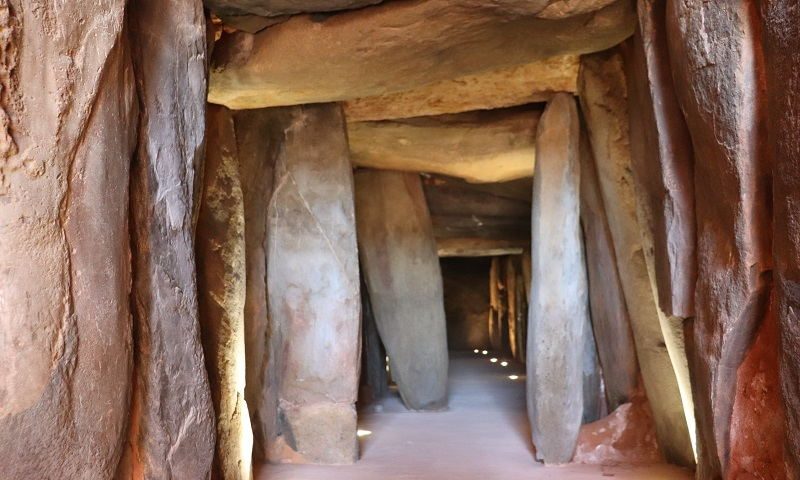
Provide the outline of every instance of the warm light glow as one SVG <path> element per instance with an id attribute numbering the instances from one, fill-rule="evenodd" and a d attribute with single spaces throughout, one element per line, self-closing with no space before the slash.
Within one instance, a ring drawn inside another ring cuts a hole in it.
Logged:
<path id="1" fill-rule="evenodd" d="M 495 363 L 499 360 L 496 358 L 491 358 L 490 361 L 491 363 Z"/>
<path id="2" fill-rule="evenodd" d="M 508 362 L 506 361 L 504 361 L 500 363 L 501 366 L 506 367 L 508 366 Z"/>
<path id="3" fill-rule="evenodd" d="M 520 377 L 517 375 L 510 375 L 507 377 L 511 380 L 516 380 Z"/>
<path id="4" fill-rule="evenodd" d="M 488 351 L 487 350 L 483 350 L 481 353 L 484 355 L 487 355 L 488 353 Z"/>
<path id="5" fill-rule="evenodd" d="M 475 353 L 477 354 L 481 352 L 480 351 L 479 349 L 475 349 L 474 352 Z"/>
<path id="6" fill-rule="evenodd" d="M 368 436 L 372 434 L 372 432 L 368 430 L 357 429 L 357 435 L 359 438 Z"/>

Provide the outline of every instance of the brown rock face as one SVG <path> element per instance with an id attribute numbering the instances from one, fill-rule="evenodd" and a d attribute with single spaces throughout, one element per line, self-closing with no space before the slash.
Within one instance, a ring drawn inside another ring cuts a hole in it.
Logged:
<path id="1" fill-rule="evenodd" d="M 268 17 L 310 12 L 330 12 L 341 10 L 358 8 L 379 3 L 383 0 L 253 0 L 204 0 L 205 5 L 216 13 L 231 15 L 253 14 Z"/>
<path id="2" fill-rule="evenodd" d="M 396 382 L 405 405 L 411 410 L 433 410 L 443 408 L 447 402 L 447 383 L 448 357 L 441 271 L 429 213 L 418 174 L 364 169 L 356 172 L 356 192 L 358 233 L 362 266 L 380 336 L 386 348 L 392 377 Z"/>
<path id="3" fill-rule="evenodd" d="M 0 470 L 5 478 L 113 478 L 124 445 L 132 371 L 128 213 L 129 166 L 135 144 L 136 111 L 133 76 L 127 41 L 122 34 L 125 2 L 109 0 L 92 3 L 36 3 L 15 0 L 0 3 L 2 28 L 0 68 L 0 226 L 0 358 Z"/>
<path id="4" fill-rule="evenodd" d="M 129 427 L 129 447 L 117 473 L 119 478 L 206 478 L 211 472 L 215 440 L 214 415 L 200 336 L 195 263 L 193 215 L 197 173 L 203 159 L 205 134 L 205 23 L 201 4 L 192 0 L 164 4 L 156 1 L 140 0 L 128 11 L 141 110 L 138 153 L 132 165 L 131 193 L 134 331 L 136 348 L 133 402 Z"/>
<path id="5" fill-rule="evenodd" d="M 358 457 L 355 402 L 357 397 L 360 347 L 360 310 L 361 306 L 352 177 L 344 119 L 339 105 L 325 104 L 284 109 L 275 112 L 282 143 L 277 150 L 274 189 L 269 208 L 267 265 L 268 269 L 270 332 L 270 369 L 275 377 L 268 382 L 277 408 L 277 428 L 270 436 L 270 461 L 339 464 L 353 463 Z"/>
<path id="6" fill-rule="evenodd" d="M 536 140 L 538 155 L 533 183 L 532 222 L 532 269 L 528 332 L 527 373 L 528 411 L 537 458 L 548 464 L 566 463 L 572 459 L 583 414 L 583 359 L 585 327 L 589 324 L 588 296 L 579 217 L 579 140 L 580 126 L 575 102 L 570 94 L 557 94 L 548 105 L 538 129 Z"/>
<path id="7" fill-rule="evenodd" d="M 682 339 L 673 338 L 678 334 L 659 312 L 647 266 L 643 242 L 643 231 L 638 220 L 637 199 L 632 176 L 625 77 L 621 55 L 616 50 L 583 57 L 579 85 L 579 91 L 598 174 L 600 188 L 614 245 L 619 274 L 633 333 L 645 390 L 652 409 L 660 446 L 669 461 L 684 465 L 693 465 L 694 459 L 679 383 L 672 358 L 683 356 L 683 351 L 670 352 L 670 348 L 682 345 Z"/>
<path id="8" fill-rule="evenodd" d="M 577 87 L 577 76 L 580 63 L 578 55 L 562 55 L 522 65 L 493 70 L 428 84 L 410 90 L 352 100 L 346 103 L 346 115 L 349 122 L 393 119 L 458 113 L 479 110 L 509 107 L 546 101 L 556 92 L 575 92 Z"/>
<path id="9" fill-rule="evenodd" d="M 254 437 L 254 457 L 264 461 L 267 457 L 267 434 L 275 423 L 276 406 L 269 402 L 268 387 L 268 337 L 269 329 L 266 280 L 267 222 L 268 207 L 272 192 L 275 151 L 280 144 L 272 113 L 267 110 L 247 110 L 233 113 L 244 213 L 245 251 L 246 267 L 246 294 L 244 308 L 244 327 L 246 370 L 245 398 L 249 408 Z"/>
<path id="10" fill-rule="evenodd" d="M 781 378 L 786 417 L 786 464 L 788 477 L 794 480 L 800 479 L 800 317 L 800 266 L 797 261 L 800 256 L 800 110 L 800 20 L 800 8 L 797 1 L 779 1 L 769 0 L 761 3 L 764 21 L 763 32 L 767 78 L 769 146 L 774 163 L 773 197 L 774 213 L 773 219 L 776 291 L 777 303 L 775 313 L 779 320 L 781 353 Z"/>
<path id="11" fill-rule="evenodd" d="M 765 154 L 762 129 L 765 125 L 759 44 L 757 2 L 742 0 L 710 3 L 695 0 L 669 3 L 667 10 L 667 31 L 676 89 L 691 135 L 696 159 L 694 170 L 696 199 L 698 276 L 695 294 L 694 351 L 691 355 L 700 448 L 699 478 L 715 478 L 727 473 L 729 468 L 731 418 L 737 385 L 737 373 L 764 313 L 769 289 L 770 252 L 769 167 Z"/>
<path id="12" fill-rule="evenodd" d="M 346 100 L 409 90 L 432 83 L 487 71 L 513 67 L 559 55 L 579 54 L 607 49 L 632 34 L 635 18 L 630 0 L 620 0 L 599 10 L 558 20 L 539 19 L 533 16 L 547 5 L 547 0 L 515 0 L 491 2 L 480 0 L 413 0 L 400 2 L 390 2 L 364 9 L 341 13 L 321 22 L 308 15 L 297 16 L 255 34 L 239 33 L 223 37 L 215 46 L 209 101 L 238 109 Z"/>
<path id="13" fill-rule="evenodd" d="M 616 257 L 592 152 L 586 134 L 582 132 L 580 150 L 580 213 L 583 230 L 589 286 L 589 296 L 593 331 L 596 339 L 599 361 L 602 367 L 608 408 L 613 411 L 622 404 L 630 402 L 637 389 L 639 370 L 634 341 L 627 309 L 617 268 Z"/>
<path id="14" fill-rule="evenodd" d="M 244 396 L 245 376 L 244 308 L 246 291 L 244 211 L 233 118 L 226 108 L 213 106 L 208 109 L 208 143 L 203 194 L 197 230 L 197 263 L 200 315 L 203 344 L 216 417 L 216 454 L 214 458 L 214 477 L 227 479 L 251 479 L 252 434 L 248 409 Z"/>
<path id="15" fill-rule="evenodd" d="M 640 20 L 633 41 L 626 43 L 626 62 L 629 97 L 630 132 L 633 170 L 643 207 L 651 221 L 644 227 L 653 233 L 655 274 L 660 308 L 669 316 L 693 317 L 694 287 L 696 278 L 693 156 L 690 137 L 676 97 L 671 73 L 664 20 L 666 1 L 639 0 L 638 9 Z"/>
<path id="16" fill-rule="evenodd" d="M 474 182 L 500 182 L 532 176 L 535 152 L 533 141 L 540 113 L 538 109 L 525 107 L 500 110 L 475 112 L 389 121 L 351 123 L 347 126 L 354 165 L 376 168 L 417 172 L 421 171 L 459 177 Z"/>

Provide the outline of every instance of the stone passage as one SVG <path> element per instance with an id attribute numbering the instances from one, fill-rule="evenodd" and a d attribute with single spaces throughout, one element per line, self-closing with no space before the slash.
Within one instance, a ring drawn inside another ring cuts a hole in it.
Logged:
<path id="1" fill-rule="evenodd" d="M 437 410 L 447 405 L 447 375 L 448 365 L 442 279 L 430 217 L 418 174 L 372 170 L 362 170 L 356 173 L 356 190 L 358 225 L 361 259 L 373 311 L 380 335 L 388 354 L 391 373 L 408 408 L 415 410 Z"/>
<path id="2" fill-rule="evenodd" d="M 531 242 L 532 266 L 527 358 L 528 372 L 528 409 L 537 458 L 548 464 L 568 463 L 573 455 L 583 414 L 583 361 L 585 327 L 589 325 L 588 296 L 579 217 L 579 137 L 580 127 L 575 102 L 569 94 L 559 94 L 554 97 L 543 114 L 536 137 L 537 159 L 534 173 Z"/>

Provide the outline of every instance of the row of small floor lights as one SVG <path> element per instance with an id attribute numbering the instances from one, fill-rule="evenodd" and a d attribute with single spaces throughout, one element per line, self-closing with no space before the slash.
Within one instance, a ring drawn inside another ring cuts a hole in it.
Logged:
<path id="1" fill-rule="evenodd" d="M 480 354 L 486 356 L 489 352 L 486 350 L 473 349 L 474 354 Z M 515 380 L 519 379 L 519 375 L 514 374 L 507 376 L 511 380 Z M 505 361 L 499 361 L 500 365 L 503 367 L 507 367 L 509 362 Z M 494 357 L 490 358 L 490 363 L 498 363 L 498 359 Z"/>

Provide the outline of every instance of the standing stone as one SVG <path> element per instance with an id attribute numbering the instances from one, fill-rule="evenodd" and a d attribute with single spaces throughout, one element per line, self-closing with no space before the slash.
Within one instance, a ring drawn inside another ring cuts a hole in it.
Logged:
<path id="1" fill-rule="evenodd" d="M 800 159 L 800 3 L 796 0 L 783 1 L 769 0 L 762 3 L 766 72 L 767 77 L 769 146 L 775 167 L 773 190 L 774 214 L 773 218 L 776 291 L 776 313 L 780 326 L 781 361 L 780 370 L 786 417 L 785 430 L 786 475 L 792 480 L 800 480 L 800 261 Z"/>
<path id="2" fill-rule="evenodd" d="M 273 163 L 280 140 L 272 126 L 274 122 L 270 110 L 246 110 L 233 113 L 240 180 L 241 184 L 244 214 L 246 289 L 244 309 L 244 330 L 246 369 L 245 397 L 250 413 L 250 420 L 254 436 L 254 457 L 262 461 L 268 459 L 267 438 L 276 423 L 276 406 L 269 401 L 268 384 L 268 346 L 269 330 L 267 299 L 267 218 L 273 183 Z"/>
<path id="3" fill-rule="evenodd" d="M 599 362 L 595 338 L 592 327 L 590 315 L 587 315 L 584 327 L 583 343 L 582 356 L 583 354 L 582 366 L 583 382 L 583 407 L 582 424 L 591 423 L 600 419 L 607 413 L 607 403 L 602 391 L 602 377 Z"/>
<path id="4" fill-rule="evenodd" d="M 639 369 L 632 330 L 619 276 L 613 242 L 609 228 L 595 165 L 587 135 L 582 131 L 580 149 L 580 186 L 581 220 L 584 235 L 589 287 L 589 295 L 593 332 L 596 339 L 599 361 L 603 371 L 608 409 L 613 411 L 623 404 L 631 402 L 637 391 L 639 379 Z"/>
<path id="5" fill-rule="evenodd" d="M 508 347 L 513 358 L 519 359 L 519 344 L 518 340 L 519 328 L 518 318 L 519 308 L 517 296 L 516 279 L 517 277 L 515 265 L 515 257 L 510 255 L 505 258 L 505 279 L 508 319 Z"/>
<path id="6" fill-rule="evenodd" d="M 716 478 L 727 474 L 730 457 L 730 435 L 737 389 L 737 370 L 743 361 L 764 315 L 770 287 L 770 235 L 769 162 L 766 155 L 764 102 L 757 2 L 750 0 L 720 2 L 670 1 L 667 8 L 667 33 L 676 91 L 691 134 L 696 160 L 694 167 L 696 206 L 698 275 L 695 293 L 694 351 L 691 355 L 699 442 L 699 478 Z"/>
<path id="7" fill-rule="evenodd" d="M 579 83 L 579 90 L 611 235 L 614 244 L 618 270 L 634 337 L 639 365 L 642 373 L 645 390 L 652 409 L 659 443 L 668 461 L 689 466 L 694 464 L 694 457 L 678 379 L 673 360 L 686 354 L 682 351 L 670 351 L 670 347 L 681 346 L 683 342 L 673 337 L 680 335 L 659 313 L 646 262 L 642 236 L 643 230 L 638 220 L 637 198 L 631 173 L 631 159 L 626 86 L 622 57 L 616 50 L 583 57 Z"/>
<path id="8" fill-rule="evenodd" d="M 216 417 L 217 438 L 212 477 L 228 480 L 246 480 L 251 478 L 252 435 L 248 410 L 244 397 L 245 375 L 244 313 L 245 295 L 245 243 L 243 203 L 233 119 L 229 111 L 222 107 L 208 106 L 208 143 L 203 193 L 197 231 L 197 263 L 200 319 L 203 344 Z"/>
<path id="9" fill-rule="evenodd" d="M 669 61 L 669 55 L 664 21 L 666 4 L 665 0 L 638 0 L 639 25 L 632 41 L 626 42 L 627 83 L 632 107 L 629 111 L 632 167 L 644 208 L 649 212 L 651 222 L 645 227 L 653 233 L 655 274 L 660 308 L 668 315 L 686 318 L 694 315 L 694 288 L 696 277 L 695 243 L 696 237 L 694 204 L 693 155 L 690 136 L 676 97 Z"/>
<path id="10" fill-rule="evenodd" d="M 583 368 L 584 330 L 589 321 L 587 285 L 579 218 L 579 138 L 580 126 L 575 102 L 570 95 L 561 93 L 553 97 L 541 118 L 536 139 L 537 156 L 533 185 L 532 220 L 532 282 L 528 332 L 527 378 L 528 410 L 537 459 L 549 464 L 569 463 L 574 453 L 583 413 Z"/>
<path id="11" fill-rule="evenodd" d="M 356 175 L 356 196 L 361 260 L 378 328 L 389 358 L 392 377 L 396 382 L 405 405 L 411 410 L 436 410 L 446 406 L 448 357 L 441 271 L 430 216 L 418 174 L 375 170 L 360 170 Z"/>
<path id="12" fill-rule="evenodd" d="M 204 154 L 206 93 L 205 23 L 201 1 L 189 0 L 163 3 L 151 0 L 135 0 L 129 10 L 130 29 L 141 109 L 138 150 L 132 166 L 131 195 L 133 277 L 134 351 L 135 368 L 133 402 L 129 427 L 129 447 L 119 468 L 117 478 L 207 478 L 211 472 L 215 440 L 214 415 L 200 336 L 195 265 L 193 214 L 197 176 Z"/>
<path id="13" fill-rule="evenodd" d="M 389 393 L 389 381 L 388 377 L 385 348 L 381 342 L 366 285 L 362 279 L 361 285 L 362 311 L 362 372 L 361 381 L 364 388 L 364 401 L 370 403 L 379 400 Z"/>
<path id="14" fill-rule="evenodd" d="M 0 439 L 0 471 L 5 479 L 69 478 L 80 479 L 112 478 L 124 447 L 132 371 L 130 296 L 131 283 L 128 221 L 129 166 L 136 142 L 136 109 L 133 78 L 127 39 L 123 35 L 125 1 L 103 0 L 96 2 L 29 2 L 25 0 L 0 1 L 0 273 Z"/>
<path id="15" fill-rule="evenodd" d="M 502 337 L 502 319 L 505 314 L 505 306 L 502 296 L 502 257 L 493 255 L 490 270 L 490 277 L 489 281 L 490 295 L 489 330 L 489 338 L 491 349 L 499 352 L 503 350 Z"/>
<path id="16" fill-rule="evenodd" d="M 335 103 L 286 108 L 279 111 L 282 144 L 277 151 L 273 196 L 269 207 L 267 264 L 268 268 L 271 369 L 275 371 L 276 381 L 269 387 L 274 391 L 277 407 L 277 430 L 270 435 L 269 459 L 274 462 L 297 462 L 335 464 L 353 463 L 357 459 L 356 414 L 354 405 L 357 396 L 360 354 L 360 310 L 361 306 L 352 177 L 345 126 L 340 106 Z"/>

